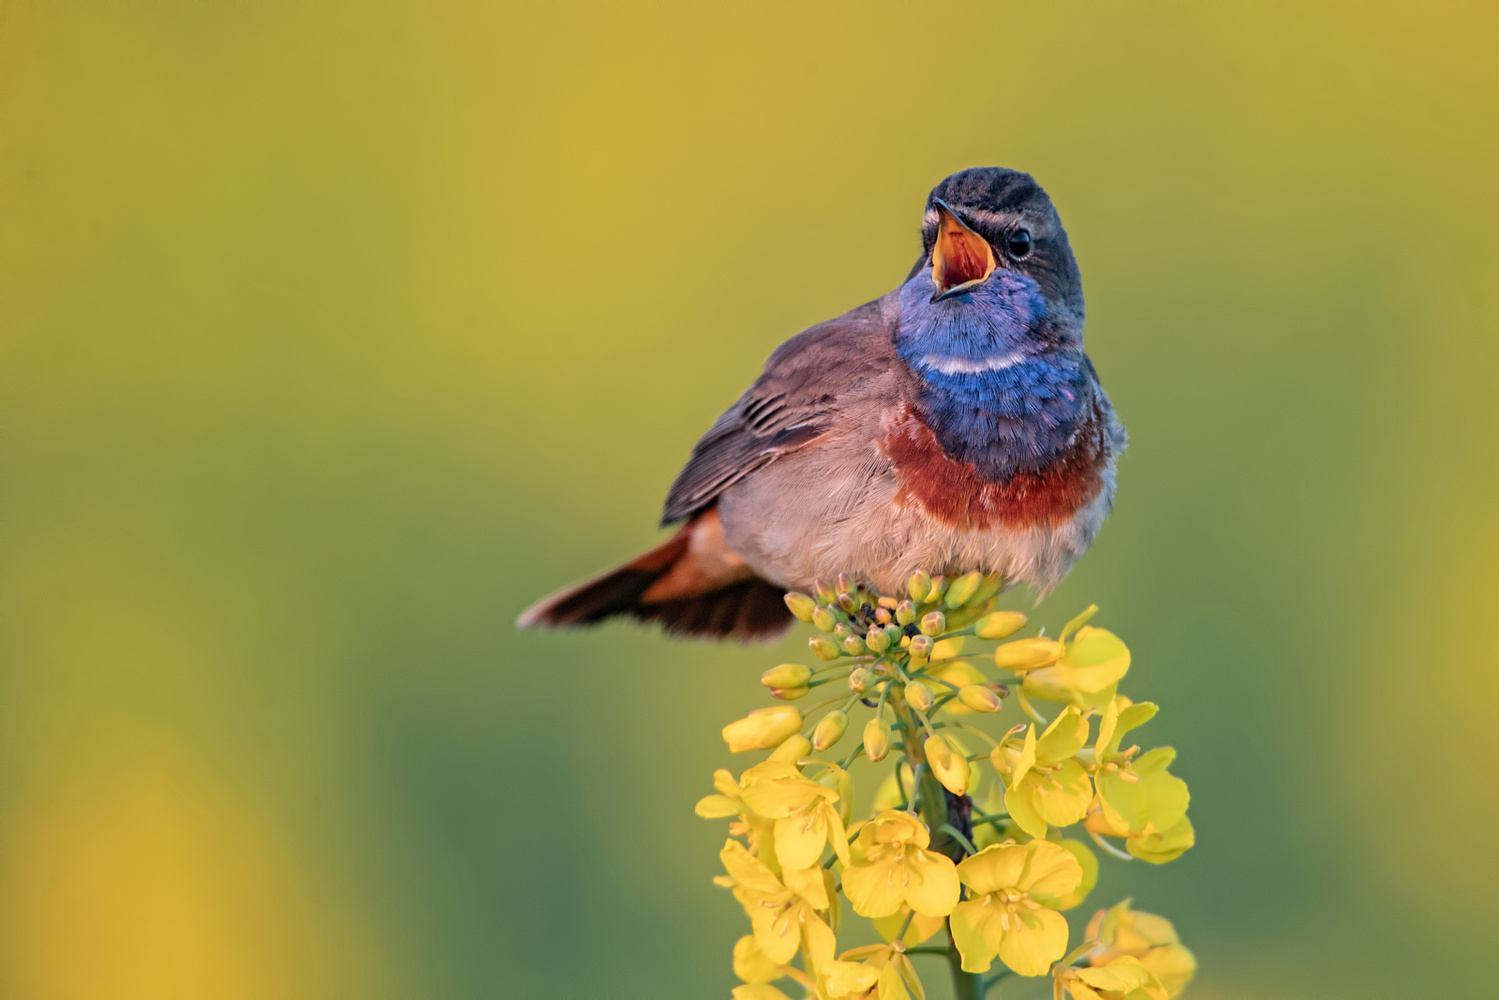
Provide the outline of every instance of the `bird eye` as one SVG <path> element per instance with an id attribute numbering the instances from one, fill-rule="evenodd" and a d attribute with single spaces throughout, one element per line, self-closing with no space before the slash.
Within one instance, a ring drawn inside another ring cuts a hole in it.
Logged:
<path id="1" fill-rule="evenodd" d="M 1027 229 L 1018 229 L 1007 237 L 1007 248 L 1011 256 L 1021 260 L 1030 254 L 1032 247 L 1032 237 Z"/>

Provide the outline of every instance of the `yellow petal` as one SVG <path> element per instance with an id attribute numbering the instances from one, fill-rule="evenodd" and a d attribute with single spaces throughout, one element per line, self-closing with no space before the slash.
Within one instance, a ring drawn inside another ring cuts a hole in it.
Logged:
<path id="1" fill-rule="evenodd" d="M 921 944 L 944 927 L 943 917 L 930 917 L 919 914 L 913 914 L 909 907 L 904 906 L 895 913 L 872 921 L 877 931 L 885 941 L 893 941 L 902 928 L 906 927 L 905 934 L 901 939 L 903 945 L 909 947 Z"/>
<path id="2" fill-rule="evenodd" d="M 925 826 L 915 817 L 906 812 L 894 810 L 885 810 L 871 820 L 860 832 L 860 837 L 882 844 L 911 844 L 922 849 L 929 846 L 930 836 Z"/>
<path id="3" fill-rule="evenodd" d="M 1030 801 L 1043 820 L 1053 826 L 1064 827 L 1084 819 L 1093 798 L 1093 789 L 1088 773 L 1076 759 L 1069 759 L 1047 775 L 1031 775 L 1033 793 Z"/>
<path id="4" fill-rule="evenodd" d="M 948 920 L 953 941 L 961 956 L 961 966 L 964 971 L 972 973 L 983 973 L 989 970 L 1003 934 L 998 924 L 998 908 L 980 898 L 958 903 Z"/>
<path id="5" fill-rule="evenodd" d="M 843 877 L 843 891 L 856 913 L 868 917 L 882 917 L 898 912 L 903 901 L 906 867 L 900 858 L 892 857 L 875 863 L 863 865 L 855 864 L 845 869 Z"/>
<path id="6" fill-rule="evenodd" d="M 728 770 L 720 768 L 714 771 L 714 787 L 720 794 L 730 798 L 737 798 L 741 792 L 739 784 Z"/>
<path id="7" fill-rule="evenodd" d="M 791 907 L 747 906 L 746 911 L 750 918 L 753 932 L 756 942 L 768 960 L 778 965 L 785 965 L 795 956 L 801 944 L 801 926 L 798 919 L 799 911 L 807 908 L 804 902 Z"/>
<path id="8" fill-rule="evenodd" d="M 1075 974 L 1079 980 L 1097 989 L 1128 1000 L 1166 1000 L 1166 991 L 1150 971 L 1135 958 L 1126 956 L 1114 960 L 1103 966 L 1078 969 Z"/>
<path id="9" fill-rule="evenodd" d="M 695 812 L 699 817 L 713 819 L 739 815 L 740 807 L 738 803 L 724 795 L 715 794 L 706 796 L 699 800 L 695 807 Z"/>
<path id="10" fill-rule="evenodd" d="M 808 867 L 795 868 L 787 867 L 782 871 L 782 879 L 786 887 L 808 902 L 814 909 L 823 910 L 827 909 L 829 904 L 823 870 L 820 866 L 814 864 Z"/>
<path id="11" fill-rule="evenodd" d="M 859 995 L 866 992 L 874 986 L 880 975 L 880 969 L 852 961 L 836 960 L 825 964 L 819 971 L 823 990 L 830 998 L 840 998 Z"/>
<path id="12" fill-rule="evenodd" d="M 1171 828 L 1161 833 L 1152 833 L 1139 836 L 1130 836 L 1126 842 L 1126 849 L 1132 856 L 1151 863 L 1160 864 L 1173 860 L 1195 845 L 1195 833 L 1189 819 L 1185 816 Z"/>
<path id="13" fill-rule="evenodd" d="M 1095 692 L 1122 679 L 1128 671 L 1131 659 L 1129 650 L 1117 636 L 1107 630 L 1084 626 L 1078 632 L 1059 663 L 1069 678 L 1067 685 L 1082 691 Z"/>
<path id="14" fill-rule="evenodd" d="M 1101 769 L 1094 777 L 1099 797 L 1116 812 L 1130 831 L 1139 833 L 1145 830 L 1148 799 L 1138 780 L 1131 781 L 1121 776 L 1120 772 Z"/>
<path id="15" fill-rule="evenodd" d="M 1024 976 L 1039 976 L 1047 973 L 1053 963 L 1060 959 L 1067 951 L 1068 927 L 1066 920 L 1057 912 L 1044 907 L 1036 910 L 1020 909 L 1015 911 L 1010 924 L 999 944 L 998 953 L 1001 960 L 1015 972 Z"/>
<path id="16" fill-rule="evenodd" d="M 907 864 L 912 877 L 905 888 L 905 900 L 915 912 L 929 916 L 944 916 L 950 913 L 959 900 L 961 888 L 955 865 L 948 857 L 929 851 L 909 848 Z"/>
<path id="17" fill-rule="evenodd" d="M 1066 837 L 1057 844 L 1070 852 L 1078 861 L 1083 873 L 1082 881 L 1075 889 L 1053 900 L 1040 900 L 1058 911 L 1065 911 L 1080 905 L 1096 885 L 1099 874 L 1099 861 L 1093 851 L 1081 841 Z"/>
<path id="18" fill-rule="evenodd" d="M 801 916 L 804 953 L 810 970 L 813 971 L 833 961 L 836 950 L 836 938 L 831 928 L 814 913 L 804 909 Z"/>
<path id="19" fill-rule="evenodd" d="M 736 942 L 733 953 L 733 967 L 735 975 L 746 983 L 765 983 L 780 978 L 782 974 L 778 966 L 767 958 L 759 947 L 753 935 L 746 935 Z"/>
<path id="20" fill-rule="evenodd" d="M 1140 777 L 1139 785 L 1147 800 L 1146 812 L 1142 826 L 1156 831 L 1172 828 L 1185 815 L 1190 799 L 1189 788 L 1183 780 L 1167 772 L 1166 768 L 1176 753 L 1170 748 L 1158 748 L 1143 755 L 1134 766 L 1135 773 Z"/>
<path id="21" fill-rule="evenodd" d="M 920 1000 L 925 1000 L 925 991 L 913 965 L 908 957 L 900 952 L 892 955 L 887 967 L 898 970 L 901 983 L 910 996 Z M 890 997 L 899 998 L 902 994 L 892 991 Z"/>
<path id="22" fill-rule="evenodd" d="M 777 821 L 775 827 L 775 839 L 777 856 L 785 870 L 816 866 L 827 840 L 827 821 L 819 814 L 789 816 Z"/>
<path id="23" fill-rule="evenodd" d="M 1084 692 L 1062 683 L 1062 678 L 1053 667 L 1044 667 L 1026 674 L 1021 691 L 1026 697 L 1050 702 L 1075 705 L 1083 711 L 1102 710 L 1117 693 L 1117 683 L 1109 685 L 1097 692 Z"/>
<path id="24" fill-rule="evenodd" d="M 879 1000 L 910 1000 L 910 996 L 894 963 L 888 963 L 879 971 L 877 996 Z"/>
<path id="25" fill-rule="evenodd" d="M 1045 838 L 1047 830 L 1047 822 L 1033 806 L 1036 798 L 1034 784 L 1039 779 L 1033 774 L 1006 792 L 1004 802 L 1011 821 L 1027 834 L 1036 838 Z"/>
<path id="26" fill-rule="evenodd" d="M 1081 882 L 1083 875 L 1081 867 L 1076 859 L 1069 851 L 1055 843 L 1043 840 L 1035 840 L 1024 846 L 1028 856 L 1026 868 L 1015 886 L 1023 891 L 1045 897 L 1058 897 L 1075 889 Z"/>
<path id="27" fill-rule="evenodd" d="M 1153 948 L 1140 958 L 1141 962 L 1155 977 L 1165 991 L 1168 998 L 1177 996 L 1194 975 L 1197 967 L 1196 959 L 1188 949 L 1178 943 Z"/>
<path id="28" fill-rule="evenodd" d="M 1018 785 L 1026 776 L 1036 762 L 1036 752 L 1037 744 L 1034 725 L 1029 725 L 1027 729 L 1023 745 L 1019 759 L 1015 764 L 1009 780 L 1012 788 Z"/>
<path id="29" fill-rule="evenodd" d="M 834 811 L 831 805 L 825 804 L 820 807 L 825 813 L 825 819 L 830 841 L 838 858 L 846 866 L 850 861 L 850 850 L 842 820 L 842 815 Z"/>
<path id="30" fill-rule="evenodd" d="M 1054 764 L 1072 757 L 1087 744 L 1089 725 L 1075 706 L 1069 706 L 1053 720 L 1037 742 L 1035 753 L 1035 761 L 1042 764 Z"/>
<path id="31" fill-rule="evenodd" d="M 759 894 L 770 895 L 785 892 L 785 887 L 766 865 L 751 855 L 739 841 L 728 840 L 719 854 L 725 869 L 737 884 Z"/>
<path id="32" fill-rule="evenodd" d="M 1116 740 L 1121 740 L 1123 735 L 1153 718 L 1158 713 L 1158 705 L 1148 702 L 1143 702 L 1121 706 L 1119 713 L 1118 725 L 1114 735 Z"/>
<path id="33" fill-rule="evenodd" d="M 963 860 L 957 867 L 958 875 L 963 884 L 968 886 L 971 896 L 980 896 L 1016 886 L 1024 871 L 1029 856 L 1025 845 L 1007 844 L 995 844 Z"/>

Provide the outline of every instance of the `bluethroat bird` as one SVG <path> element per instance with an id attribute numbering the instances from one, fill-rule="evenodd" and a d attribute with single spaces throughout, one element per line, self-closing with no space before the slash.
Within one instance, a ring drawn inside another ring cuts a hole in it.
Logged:
<path id="1" fill-rule="evenodd" d="M 671 539 L 606 574 L 542 600 L 520 615 L 520 626 L 587 625 L 616 615 L 661 623 L 672 633 L 704 637 L 770 638 L 793 621 L 781 594 L 843 573 L 890 594 L 916 569 L 951 575 L 977 569 L 1046 592 L 1058 584 L 1091 543 L 1114 502 L 1116 463 L 1127 437 L 1083 347 L 1084 301 L 1078 266 L 1052 201 L 1030 175 L 1002 168 L 973 168 L 951 175 L 931 190 L 922 218 L 922 254 L 902 284 L 887 295 L 792 337 L 771 355 L 762 374 L 699 440 L 665 500 L 662 525 L 681 524 Z"/>

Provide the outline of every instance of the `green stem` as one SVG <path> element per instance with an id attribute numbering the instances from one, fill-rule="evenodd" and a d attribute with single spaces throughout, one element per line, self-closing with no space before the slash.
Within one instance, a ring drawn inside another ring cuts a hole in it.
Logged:
<path id="1" fill-rule="evenodd" d="M 919 776 L 921 817 L 931 834 L 934 847 L 939 835 L 951 837 L 942 827 L 947 826 L 947 804 L 945 790 L 926 763 L 924 752 L 919 740 L 909 737 L 906 741 L 905 758 L 913 768 L 913 774 Z M 982 1000 L 980 990 L 980 976 L 962 971 L 960 955 L 949 931 L 947 953 L 955 1000 Z M 907 727 L 906 732 L 914 736 L 916 727 L 912 709 L 901 699 L 895 699 L 892 705 L 899 718 Z"/>

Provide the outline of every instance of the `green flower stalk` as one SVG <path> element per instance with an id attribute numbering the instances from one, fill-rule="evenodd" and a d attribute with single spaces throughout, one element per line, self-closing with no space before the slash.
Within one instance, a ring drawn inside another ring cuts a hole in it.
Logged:
<path id="1" fill-rule="evenodd" d="M 818 688 L 839 695 L 811 706 L 817 722 L 789 703 L 757 708 L 722 730 L 730 752 L 763 754 L 738 776 L 721 769 L 696 811 L 705 818 L 730 820 L 718 883 L 731 890 L 751 928 L 733 947 L 734 1000 L 911 1000 L 925 995 L 915 957 L 945 959 L 958 1000 L 978 1000 L 1003 976 L 1049 977 L 1058 1000 L 1170 1000 L 1185 988 L 1197 965 L 1167 920 L 1120 903 L 1093 916 L 1082 942 L 1072 948 L 1064 912 L 1082 904 L 1096 883 L 1100 863 L 1084 837 L 1112 857 L 1165 864 L 1194 845 L 1187 786 L 1169 771 L 1176 750 L 1125 745 L 1125 737 L 1155 716 L 1158 706 L 1118 693 L 1132 666 L 1128 648 L 1115 634 L 1086 624 L 1098 609 L 1090 607 L 1055 634 L 1024 634 L 1026 615 L 992 608 L 1005 581 L 976 571 L 948 577 L 918 571 L 901 594 L 874 594 L 846 575 L 785 598 L 794 616 L 817 629 L 808 646 L 825 667 L 784 663 L 764 671 L 759 682 L 776 699 L 790 702 Z M 875 785 L 872 807 L 855 806 L 855 772 Z M 839 950 L 838 938 L 863 933 L 886 941 Z M 836 749 L 851 725 L 862 735 L 852 749 Z M 969 640 L 999 642 L 991 653 L 964 648 Z"/>

